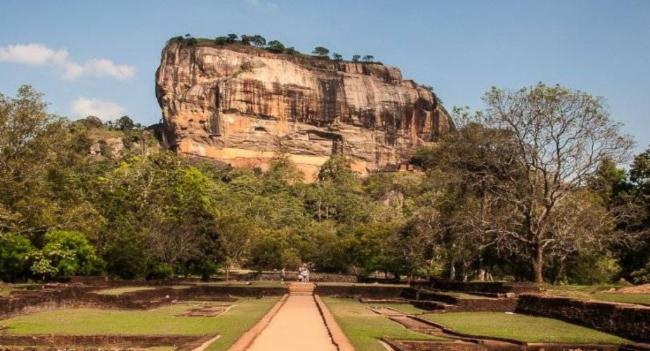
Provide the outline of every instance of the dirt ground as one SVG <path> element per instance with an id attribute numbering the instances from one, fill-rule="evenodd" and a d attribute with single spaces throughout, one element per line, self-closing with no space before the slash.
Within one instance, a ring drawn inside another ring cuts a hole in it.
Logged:
<path id="1" fill-rule="evenodd" d="M 642 285 L 626 287 L 619 289 L 618 292 L 625 293 L 632 293 L 630 294 L 637 293 L 650 293 L 650 284 L 644 284 Z"/>

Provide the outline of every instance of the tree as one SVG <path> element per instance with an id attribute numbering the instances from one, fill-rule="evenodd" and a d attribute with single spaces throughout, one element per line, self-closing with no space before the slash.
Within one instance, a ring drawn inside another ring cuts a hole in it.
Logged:
<path id="1" fill-rule="evenodd" d="M 25 279 L 30 275 L 29 266 L 31 259 L 36 250 L 27 237 L 13 233 L 4 233 L 0 235 L 0 281 L 13 282 L 19 279 Z"/>
<path id="2" fill-rule="evenodd" d="M 224 266 L 226 274 L 226 281 L 228 281 L 232 268 L 243 263 L 243 261 L 250 248 L 255 228 L 253 223 L 241 214 L 229 209 L 225 211 L 215 213 L 213 223 L 214 236 L 216 237 L 219 248 L 219 252 L 224 262 Z"/>
<path id="3" fill-rule="evenodd" d="M 372 62 L 374 60 L 374 56 L 372 55 L 367 55 L 363 56 L 363 61 L 366 62 Z"/>
<path id="4" fill-rule="evenodd" d="M 352 61 L 354 62 L 358 62 L 360 60 L 361 56 L 361 55 L 356 54 L 352 56 Z"/>
<path id="5" fill-rule="evenodd" d="M 267 49 L 272 52 L 279 53 L 283 52 L 285 49 L 285 47 L 280 41 L 276 40 L 270 40 L 267 45 Z"/>
<path id="6" fill-rule="evenodd" d="M 103 263 L 96 255 L 95 248 L 91 245 L 83 234 L 79 232 L 56 230 L 46 234 L 44 238 L 44 246 L 39 257 L 32 267 L 33 271 L 37 273 L 54 276 L 62 276 L 67 277 L 75 275 L 89 275 L 101 271 Z"/>
<path id="7" fill-rule="evenodd" d="M 227 42 L 229 43 L 233 43 L 238 40 L 238 35 L 233 33 L 229 33 L 231 34 L 227 34 Z"/>
<path id="8" fill-rule="evenodd" d="M 95 116 L 90 115 L 85 118 L 80 120 L 80 122 L 86 126 L 88 128 L 100 128 L 104 125 L 100 118 Z"/>
<path id="9" fill-rule="evenodd" d="M 535 86 L 512 92 L 494 88 L 483 97 L 488 109 L 479 118 L 486 126 L 509 132 L 515 146 L 513 153 L 515 166 L 524 170 L 523 178 L 506 180 L 505 184 L 497 193 L 500 197 L 517 206 L 518 228 L 493 228 L 504 239 L 511 240 L 524 246 L 531 259 L 533 277 L 536 282 L 543 282 L 543 266 L 546 249 L 558 241 L 557 233 L 553 229 L 553 216 L 570 194 L 585 185 L 589 178 L 593 176 L 604 159 L 610 159 L 616 162 L 624 161 L 632 144 L 630 138 L 619 133 L 620 124 L 611 121 L 601 99 L 595 98 L 584 92 L 570 90 L 559 86 L 548 86 L 541 83 Z"/>
<path id="10" fill-rule="evenodd" d="M 334 60 L 338 61 L 342 61 L 343 58 L 341 54 L 337 53 L 333 53 L 333 55 L 332 55 Z"/>
<path id="11" fill-rule="evenodd" d="M 327 57 L 329 53 L 329 49 L 326 48 L 321 46 L 316 46 L 318 47 L 315 47 L 312 53 L 320 57 Z"/>
<path id="12" fill-rule="evenodd" d="M 124 132 L 132 130 L 136 125 L 130 117 L 126 115 L 124 115 L 117 120 L 115 124 L 116 128 Z"/>
<path id="13" fill-rule="evenodd" d="M 266 45 L 266 39 L 262 36 L 257 34 L 250 37 L 250 43 L 255 46 L 258 47 L 264 47 L 262 46 Z"/>

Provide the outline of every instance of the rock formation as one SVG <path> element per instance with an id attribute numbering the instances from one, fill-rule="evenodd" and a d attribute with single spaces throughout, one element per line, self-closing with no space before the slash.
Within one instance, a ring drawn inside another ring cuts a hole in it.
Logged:
<path id="1" fill-rule="evenodd" d="M 266 167 L 271 158 L 286 152 L 308 179 L 314 179 L 320 167 L 332 154 L 342 153 L 350 159 L 353 169 L 364 174 L 376 170 L 395 170 L 407 163 L 417 146 L 431 141 L 452 127 L 452 122 L 437 98 L 430 90 L 410 80 L 403 80 L 399 69 L 376 63 L 336 61 L 302 55 L 280 54 L 238 44 L 218 45 L 208 42 L 171 39 L 162 52 L 161 63 L 156 75 L 156 94 L 163 113 L 165 143 L 181 153 L 215 159 L 235 166 Z"/>

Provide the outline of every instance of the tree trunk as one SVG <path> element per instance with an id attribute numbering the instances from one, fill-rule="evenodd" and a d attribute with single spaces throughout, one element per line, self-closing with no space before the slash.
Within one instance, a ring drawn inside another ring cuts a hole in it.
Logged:
<path id="1" fill-rule="evenodd" d="M 566 258 L 567 257 L 562 257 L 561 259 L 560 257 L 559 267 L 554 280 L 554 283 L 556 283 L 560 282 L 564 274 L 564 273 L 566 266 L 565 262 Z"/>
<path id="2" fill-rule="evenodd" d="M 534 282 L 540 284 L 544 282 L 543 273 L 543 261 L 544 249 L 541 244 L 538 243 L 534 245 L 534 249 L 532 261 L 533 273 L 533 278 Z"/>

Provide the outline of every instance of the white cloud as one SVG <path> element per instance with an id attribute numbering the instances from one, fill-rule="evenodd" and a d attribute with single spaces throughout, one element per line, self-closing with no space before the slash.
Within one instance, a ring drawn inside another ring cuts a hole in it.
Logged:
<path id="1" fill-rule="evenodd" d="M 277 9 L 278 5 L 276 3 L 263 1 L 264 0 L 244 0 L 247 5 L 251 7 L 259 8 L 262 7 L 266 7 L 269 9 Z"/>
<path id="2" fill-rule="evenodd" d="M 39 44 L 28 44 L 24 45 L 11 45 L 4 47 L 0 47 L 0 60 L 9 62 L 35 65 L 56 64 L 62 64 L 68 61 L 68 53 L 65 49 L 56 51 L 48 48 L 46 46 Z"/>
<path id="3" fill-rule="evenodd" d="M 120 117 L 126 113 L 126 109 L 119 105 L 113 102 L 90 98 L 83 97 L 79 97 L 72 102 L 71 107 L 72 112 L 78 117 L 83 118 L 91 115 L 96 116 L 105 121 L 114 119 Z"/>
<path id="4" fill-rule="evenodd" d="M 135 71 L 134 66 L 114 64 L 111 60 L 103 58 L 90 60 L 84 63 L 79 63 L 71 60 L 66 49 L 56 50 L 51 49 L 41 44 L 17 44 L 0 47 L 0 61 L 4 61 L 22 64 L 48 66 L 54 67 L 62 71 L 62 79 L 72 80 L 85 75 L 99 77 L 109 77 L 121 80 L 131 79 L 134 75 Z"/>

